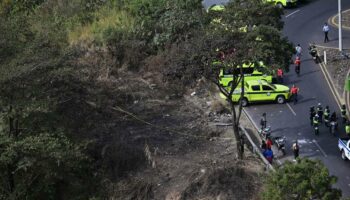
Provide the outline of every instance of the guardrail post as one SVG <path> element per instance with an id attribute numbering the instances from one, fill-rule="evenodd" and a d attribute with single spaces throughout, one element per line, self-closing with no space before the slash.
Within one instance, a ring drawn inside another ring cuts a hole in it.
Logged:
<path id="1" fill-rule="evenodd" d="M 324 49 L 324 62 L 327 66 L 327 60 L 326 51 Z"/>

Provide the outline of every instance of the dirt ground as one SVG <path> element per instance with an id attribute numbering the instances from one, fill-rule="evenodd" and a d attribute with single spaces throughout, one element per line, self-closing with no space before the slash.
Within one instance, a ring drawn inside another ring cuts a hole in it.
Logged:
<path id="1" fill-rule="evenodd" d="M 329 73 L 330 73 L 332 80 L 333 83 L 339 94 L 342 96 L 344 89 L 345 82 L 347 78 L 348 72 L 350 68 L 350 59 L 347 59 L 340 54 L 339 50 L 335 49 L 327 49 L 318 47 L 318 51 L 319 51 L 321 55 L 321 59 L 323 60 L 323 52 L 326 51 L 327 59 L 327 63 L 326 68 Z M 345 53 L 350 56 L 350 50 L 344 50 Z"/>
<path id="2" fill-rule="evenodd" d="M 230 123 L 230 116 L 221 99 L 217 95 L 217 91 L 207 87 L 203 83 L 199 83 L 198 87 L 184 96 L 182 102 L 174 101 L 169 101 L 166 106 L 170 108 L 175 105 L 175 109 L 168 109 L 163 107 L 162 119 L 155 120 L 150 124 L 162 124 L 162 127 L 149 127 L 148 133 L 152 130 L 153 134 L 148 136 L 144 149 L 147 165 L 118 183 L 113 190 L 115 199 L 134 199 L 199 200 L 225 199 L 230 200 L 259 199 L 262 183 L 262 178 L 265 173 L 264 166 L 260 160 L 246 148 L 244 161 L 240 161 L 236 159 L 235 141 L 230 126 L 217 126 L 216 124 Z M 253 130 L 248 120 L 243 116 L 241 125 Z M 152 107 L 165 106 L 160 103 Z M 208 94 L 208 90 L 213 92 Z"/>

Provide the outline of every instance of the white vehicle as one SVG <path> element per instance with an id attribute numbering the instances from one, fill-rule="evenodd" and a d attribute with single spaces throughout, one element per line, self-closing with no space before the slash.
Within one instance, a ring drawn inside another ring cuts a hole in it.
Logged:
<path id="1" fill-rule="evenodd" d="M 338 147 L 341 153 L 341 156 L 343 160 L 350 160 L 350 139 L 348 138 L 339 138 L 338 143 Z"/>

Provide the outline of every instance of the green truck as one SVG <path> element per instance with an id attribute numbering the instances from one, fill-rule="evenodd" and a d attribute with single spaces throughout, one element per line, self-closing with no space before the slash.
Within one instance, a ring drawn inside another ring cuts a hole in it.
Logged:
<path id="1" fill-rule="evenodd" d="M 284 85 L 276 84 L 271 84 L 263 80 L 253 80 L 245 82 L 244 89 L 244 96 L 245 97 L 241 98 L 241 91 L 242 91 L 240 87 L 235 89 L 233 93 L 232 98 L 233 102 L 241 102 L 242 106 L 246 106 L 250 103 L 257 102 L 263 102 L 274 101 L 280 104 L 282 104 L 289 100 L 290 96 L 291 96 L 289 87 Z"/>
<path id="2" fill-rule="evenodd" d="M 273 81 L 273 77 L 262 72 L 261 72 L 263 68 L 267 68 L 266 67 L 261 61 L 257 67 L 255 64 L 244 64 L 242 69 L 244 76 L 244 81 L 257 80 L 264 80 L 270 83 L 274 82 Z M 233 75 L 234 74 L 240 74 L 240 67 L 234 68 L 236 69 L 226 68 L 222 66 L 221 67 L 219 77 L 219 81 L 221 85 L 225 87 L 230 86 L 232 85 Z M 220 62 L 216 62 L 215 64 L 220 65 Z"/>

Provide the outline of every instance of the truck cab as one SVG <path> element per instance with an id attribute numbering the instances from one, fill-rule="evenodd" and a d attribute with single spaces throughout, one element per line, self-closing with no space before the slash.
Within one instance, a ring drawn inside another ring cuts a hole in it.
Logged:
<path id="1" fill-rule="evenodd" d="M 350 160 L 350 139 L 348 138 L 339 138 L 338 142 L 338 146 L 339 150 L 341 153 L 341 158 L 344 160 Z"/>

